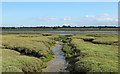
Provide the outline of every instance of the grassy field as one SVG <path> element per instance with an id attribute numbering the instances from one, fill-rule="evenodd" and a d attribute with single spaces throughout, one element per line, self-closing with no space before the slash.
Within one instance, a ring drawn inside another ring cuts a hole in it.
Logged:
<path id="1" fill-rule="evenodd" d="M 71 71 L 72 72 L 118 72 L 118 34 L 112 34 L 96 33 L 87 33 L 83 34 L 77 34 L 67 39 L 70 41 L 65 42 L 64 47 L 63 45 L 63 50 L 66 54 L 64 55 L 66 55 L 66 59 L 69 61 L 69 65 L 67 69 Z"/>
<path id="2" fill-rule="evenodd" d="M 2 36 L 2 53 L 3 51 L 2 58 L 3 58 L 2 61 L 3 64 L 2 65 L 3 69 L 2 67 L 3 72 L 14 72 L 12 71 L 21 72 L 40 72 L 43 66 L 42 67 L 43 62 L 47 62 L 53 58 L 52 56 L 53 54 L 52 50 L 50 50 L 50 47 L 54 45 L 55 43 L 54 38 L 58 37 L 57 35 L 48 33 L 43 33 L 39 34 L 41 33 L 34 34 L 36 33 L 32 34 L 28 33 L 14 34 L 3 33 Z"/>

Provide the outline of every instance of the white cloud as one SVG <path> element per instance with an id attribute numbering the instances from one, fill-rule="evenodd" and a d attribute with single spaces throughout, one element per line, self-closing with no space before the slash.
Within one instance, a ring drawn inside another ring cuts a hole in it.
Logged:
<path id="1" fill-rule="evenodd" d="M 62 25 L 68 26 L 71 24 L 64 24 Z"/>
<path id="2" fill-rule="evenodd" d="M 77 25 L 78 26 L 87 25 L 85 26 L 89 25 L 87 26 L 92 25 L 117 25 L 118 23 L 118 17 L 109 15 L 109 14 L 106 13 L 102 15 L 85 15 L 82 17 L 75 17 L 77 18 L 74 17 L 73 16 L 71 21 L 71 17 L 67 16 L 66 16 L 62 18 L 57 18 L 53 16 L 54 17 L 40 17 L 37 19 L 33 19 L 35 20 L 31 19 L 33 20 L 29 22 L 37 22 L 35 21 L 39 22 L 35 24 L 40 24 L 49 26 L 53 26 L 62 25 L 60 26 L 64 25 L 68 26 L 68 25 L 72 26 L 76 26 Z"/>
<path id="3" fill-rule="evenodd" d="M 49 21 L 56 20 L 58 18 L 52 17 L 43 17 L 38 20 L 43 21 Z"/>
<path id="4" fill-rule="evenodd" d="M 85 15 L 85 18 L 95 18 L 97 16 L 93 15 Z"/>
<path id="5" fill-rule="evenodd" d="M 56 18 L 52 17 L 51 18 L 47 18 L 47 19 L 52 20 L 56 20 Z"/>
<path id="6" fill-rule="evenodd" d="M 106 22 L 118 22 L 118 19 L 117 18 L 107 17 L 105 18 L 98 18 L 97 21 Z"/>
<path id="7" fill-rule="evenodd" d="M 116 22 L 118 22 L 118 19 L 115 19 Z"/>
<path id="8" fill-rule="evenodd" d="M 115 22 L 117 23 L 118 22 L 118 18 L 117 17 L 112 17 L 112 16 L 110 16 L 108 13 L 105 13 L 101 15 L 85 15 L 85 18 L 90 18 L 90 19 L 86 19 L 87 20 L 87 22 L 91 22 L 92 23 L 93 22 L 94 23 L 94 22 L 101 22 L 101 23 L 105 23 L 108 24 L 108 23 L 115 23 Z M 92 18 L 92 19 L 91 19 Z"/>
<path id="9" fill-rule="evenodd" d="M 111 18 L 98 18 L 97 21 L 113 21 L 113 19 Z"/>
<path id="10" fill-rule="evenodd" d="M 64 21 L 71 21 L 71 17 L 64 17 Z"/>
<path id="11" fill-rule="evenodd" d="M 64 16 L 64 21 L 66 21 L 66 18 Z"/>
<path id="12" fill-rule="evenodd" d="M 68 21 L 71 21 L 71 18 L 69 16 Z"/>
<path id="13" fill-rule="evenodd" d="M 110 15 L 107 13 L 105 13 L 100 16 L 102 17 L 108 17 Z"/>

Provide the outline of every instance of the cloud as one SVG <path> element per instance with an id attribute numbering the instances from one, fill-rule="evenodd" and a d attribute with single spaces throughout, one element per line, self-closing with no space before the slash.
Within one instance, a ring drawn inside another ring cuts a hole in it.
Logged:
<path id="1" fill-rule="evenodd" d="M 107 13 L 105 13 L 100 16 L 102 17 L 108 17 L 110 15 Z"/>
<path id="2" fill-rule="evenodd" d="M 118 19 L 115 19 L 116 22 L 118 22 Z"/>
<path id="3" fill-rule="evenodd" d="M 41 24 L 47 26 L 55 26 L 60 25 L 60 26 L 64 25 L 69 26 L 67 25 L 74 26 L 81 26 L 86 25 L 84 26 L 96 25 L 94 26 L 99 25 L 118 25 L 118 17 L 109 15 L 109 14 L 105 13 L 105 14 L 100 15 L 102 14 L 96 15 L 85 15 L 81 17 L 77 16 L 79 17 L 72 17 L 66 16 L 62 18 L 58 17 L 56 18 L 55 16 L 51 17 L 46 17 L 48 16 L 44 17 L 38 17 L 38 18 L 33 20 L 33 19 L 30 21 L 31 23 L 41 25 Z"/>
<path id="4" fill-rule="evenodd" d="M 106 22 L 118 22 L 118 19 L 117 18 L 107 17 L 105 18 L 98 18 L 97 21 Z"/>
<path id="5" fill-rule="evenodd" d="M 64 16 L 64 21 L 66 21 L 66 18 Z"/>
<path id="6" fill-rule="evenodd" d="M 93 15 L 85 15 L 85 18 L 95 18 L 97 16 Z"/>
<path id="7" fill-rule="evenodd" d="M 71 17 L 64 17 L 64 19 L 62 20 L 67 21 L 71 21 Z"/>
<path id="8" fill-rule="evenodd" d="M 39 21 L 43 22 L 48 21 L 53 21 L 58 19 L 54 17 L 30 17 L 32 18 L 29 18 L 29 20 L 36 21 L 40 22 Z"/>
<path id="9" fill-rule="evenodd" d="M 68 18 L 68 21 L 71 21 L 71 18 Z"/>
<path id="10" fill-rule="evenodd" d="M 113 21 L 113 19 L 111 18 L 98 18 L 97 21 Z"/>
<path id="11" fill-rule="evenodd" d="M 56 20 L 56 18 L 52 17 L 50 18 L 46 18 L 49 20 Z"/>
<path id="12" fill-rule="evenodd" d="M 104 14 L 100 15 L 102 14 L 96 15 L 84 15 L 84 17 L 83 18 L 79 17 L 81 18 L 72 19 L 72 23 L 75 25 L 79 25 L 77 26 L 83 25 L 90 26 L 91 25 L 98 26 L 111 25 L 117 26 L 118 24 L 118 17 L 109 15 L 110 14 L 105 13 Z"/>
<path id="13" fill-rule="evenodd" d="M 68 26 L 71 24 L 64 24 L 62 25 Z"/>
<path id="14" fill-rule="evenodd" d="M 111 16 L 107 13 L 105 13 L 101 15 L 85 15 L 85 18 L 100 18 L 105 17 L 109 17 Z"/>
<path id="15" fill-rule="evenodd" d="M 42 21 L 49 21 L 56 20 L 58 18 L 52 17 L 44 17 L 39 19 Z"/>
<path id="16" fill-rule="evenodd" d="M 117 24 L 118 20 L 118 18 L 116 17 L 111 16 L 107 13 L 105 13 L 101 15 L 85 15 L 85 18 L 91 18 L 89 19 L 81 20 L 85 23 L 90 24 L 101 24 L 99 23 L 108 25 L 111 24 Z M 85 22 L 86 21 L 88 22 Z"/>

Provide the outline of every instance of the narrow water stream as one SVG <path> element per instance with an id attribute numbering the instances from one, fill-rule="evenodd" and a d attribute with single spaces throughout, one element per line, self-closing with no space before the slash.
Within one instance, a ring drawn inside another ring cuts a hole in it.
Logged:
<path id="1" fill-rule="evenodd" d="M 57 43 L 53 48 L 53 50 L 54 54 L 55 54 L 53 59 L 47 63 L 46 62 L 47 68 L 43 69 L 43 72 L 70 72 L 66 70 L 65 70 L 68 65 L 68 62 L 66 62 L 64 54 L 62 50 L 61 51 L 62 47 L 62 44 L 64 43 L 60 42 L 55 42 Z"/>

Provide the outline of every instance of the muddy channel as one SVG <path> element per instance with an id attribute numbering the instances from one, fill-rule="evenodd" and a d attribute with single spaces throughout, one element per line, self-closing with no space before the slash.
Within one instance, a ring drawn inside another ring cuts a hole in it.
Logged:
<path id="1" fill-rule="evenodd" d="M 61 42 L 56 42 L 56 45 L 55 46 L 50 49 L 52 49 L 54 54 L 54 58 L 45 64 L 47 67 L 48 68 L 43 69 L 43 72 L 70 72 L 66 70 L 65 70 L 68 65 L 68 63 L 65 59 L 64 52 L 63 54 L 62 47 L 63 43 Z"/>

